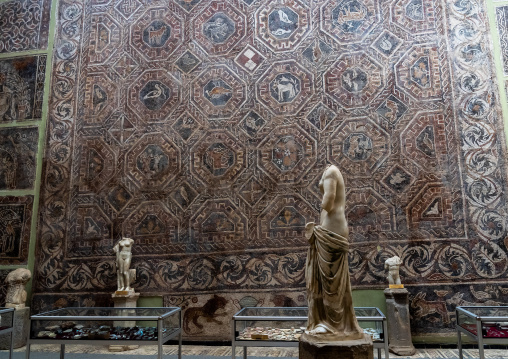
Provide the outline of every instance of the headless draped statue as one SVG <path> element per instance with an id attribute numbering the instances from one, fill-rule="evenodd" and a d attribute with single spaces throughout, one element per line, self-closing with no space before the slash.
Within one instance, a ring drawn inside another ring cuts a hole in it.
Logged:
<path id="1" fill-rule="evenodd" d="M 321 208 L 320 226 L 311 222 L 306 225 L 305 235 L 310 244 L 307 259 L 305 275 L 306 279 L 309 311 L 308 324 L 305 334 L 327 340 L 354 340 L 363 338 L 364 334 L 357 322 L 352 301 L 350 278 L 348 268 L 349 231 L 345 214 L 345 190 L 344 181 L 340 171 L 335 165 L 329 165 L 325 170 L 319 183 L 320 190 L 323 196 Z"/>

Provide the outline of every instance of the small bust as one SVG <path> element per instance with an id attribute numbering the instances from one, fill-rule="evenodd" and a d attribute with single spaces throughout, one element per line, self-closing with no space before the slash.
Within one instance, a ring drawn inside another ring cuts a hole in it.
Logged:
<path id="1" fill-rule="evenodd" d="M 31 274 L 30 270 L 23 268 L 18 268 L 7 275 L 5 282 L 8 286 L 7 290 L 5 307 L 9 308 L 13 308 L 20 309 L 25 308 L 25 302 L 27 297 L 27 293 L 24 287 L 31 278 Z"/>
<path id="2" fill-rule="evenodd" d="M 390 285 L 401 285 L 401 282 L 399 274 L 399 270 L 400 266 L 402 263 L 401 259 L 397 256 L 392 256 L 394 257 L 388 258 L 385 262 L 385 270 L 388 270 L 388 274 L 387 278 Z"/>

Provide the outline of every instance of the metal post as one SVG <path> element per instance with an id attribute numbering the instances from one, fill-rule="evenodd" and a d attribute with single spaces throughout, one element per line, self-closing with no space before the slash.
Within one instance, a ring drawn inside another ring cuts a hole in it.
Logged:
<path id="1" fill-rule="evenodd" d="M 26 356 L 25 354 L 26 359 L 29 359 L 30 357 L 30 339 L 28 339 L 26 346 Z"/>
<path id="2" fill-rule="evenodd" d="M 377 359 L 381 359 L 381 348 L 378 348 L 377 351 Z"/>
<path id="3" fill-rule="evenodd" d="M 162 359 L 163 348 L 162 347 L 162 339 L 163 341 L 162 334 L 162 320 L 160 319 L 159 318 L 157 322 L 158 342 L 158 348 L 157 359 Z"/>
<path id="4" fill-rule="evenodd" d="M 14 330 L 13 328 L 10 334 L 10 342 L 9 355 L 9 359 L 12 359 L 13 344 L 14 338 Z"/>
<path id="5" fill-rule="evenodd" d="M 243 346 L 243 358 L 246 359 L 247 359 L 247 346 Z"/>
<path id="6" fill-rule="evenodd" d="M 383 339 L 384 345 L 385 359 L 389 359 L 389 344 L 388 339 L 389 341 L 387 322 L 386 317 L 383 321 L 384 341 Z"/>
<path id="7" fill-rule="evenodd" d="M 463 359 L 462 346 L 461 331 L 459 330 L 459 326 L 458 324 L 456 330 L 457 328 L 458 340 L 458 345 L 459 359 Z"/>
<path id="8" fill-rule="evenodd" d="M 178 359 L 181 359 L 182 355 L 182 330 L 181 328 L 179 334 L 178 351 Z"/>
<path id="9" fill-rule="evenodd" d="M 65 357 L 65 344 L 61 344 L 60 355 L 60 359 L 64 359 Z"/>
<path id="10" fill-rule="evenodd" d="M 481 320 L 477 319 L 476 325 L 477 329 L 478 346 L 479 352 L 479 357 L 480 359 L 484 359 L 484 354 L 483 339 L 482 324 Z"/>
<path id="11" fill-rule="evenodd" d="M 232 327 L 232 359 L 236 359 L 236 341 L 235 330 L 236 324 L 234 319 L 233 318 L 231 323 Z"/>

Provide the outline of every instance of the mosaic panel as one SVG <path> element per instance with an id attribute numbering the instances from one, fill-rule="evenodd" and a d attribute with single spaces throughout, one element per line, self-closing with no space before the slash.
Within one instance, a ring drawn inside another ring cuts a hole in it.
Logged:
<path id="1" fill-rule="evenodd" d="M 504 6 L 500 7 L 496 7 L 496 15 L 498 35 L 500 40 L 503 65 L 504 74 L 508 76 L 508 40 L 507 42 L 508 36 L 508 6 Z"/>
<path id="2" fill-rule="evenodd" d="M 27 56 L 0 60 L 0 123 L 19 122 L 33 119 L 34 120 L 40 119 L 42 115 L 42 106 L 44 91 L 44 87 L 46 64 L 46 56 Z"/>
<path id="3" fill-rule="evenodd" d="M 60 5 L 44 170 L 34 284 L 34 308 L 79 304 L 111 303 L 106 297 L 115 287 L 114 257 L 111 248 L 119 236 L 128 235 L 135 239 L 133 262 L 139 276 L 135 288 L 146 295 L 164 295 L 166 304 L 184 306 L 185 336 L 197 339 L 221 339 L 226 317 L 243 305 L 304 305 L 304 271 L 307 243 L 303 235 L 304 224 L 318 219 L 320 203 L 318 183 L 327 162 L 340 166 L 347 186 L 347 209 L 351 240 L 350 271 L 355 288 L 385 288 L 384 259 L 397 254 L 403 261 L 402 276 L 412 295 L 411 308 L 416 335 L 453 328 L 453 308 L 459 300 L 481 303 L 502 302 L 504 293 L 494 288 L 507 276 L 505 143 L 492 69 L 484 3 L 468 0 L 453 2 L 406 0 L 390 2 L 374 0 L 266 1 L 150 1 L 60 1 Z M 456 298 L 449 283 L 467 283 L 463 298 Z M 50 293 L 61 293 L 51 301 Z"/>
<path id="4" fill-rule="evenodd" d="M 0 53 L 44 49 L 47 47 L 51 5 L 51 0 L 13 0 L 0 3 Z"/>
<path id="5" fill-rule="evenodd" d="M 36 167 L 36 159 L 38 147 L 38 127 L 15 127 L 17 128 L 0 129 L 0 162 L 2 165 L 0 168 L 0 190 L 23 189 L 32 189 L 35 181 Z"/>
<path id="6" fill-rule="evenodd" d="M 5 265 L 22 264 L 26 264 L 28 259 L 28 250 L 30 238 L 30 230 L 32 215 L 33 196 L 15 197 L 9 196 L 7 197 L 0 197 L 0 263 Z"/>

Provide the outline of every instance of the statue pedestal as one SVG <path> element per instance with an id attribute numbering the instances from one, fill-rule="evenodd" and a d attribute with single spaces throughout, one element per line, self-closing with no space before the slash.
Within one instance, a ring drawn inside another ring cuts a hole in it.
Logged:
<path id="1" fill-rule="evenodd" d="M 416 350 L 412 343 L 410 323 L 410 319 L 408 297 L 408 291 L 405 289 L 385 289 L 384 292 L 386 298 L 387 308 L 387 314 L 386 312 L 388 326 L 389 348 L 390 352 L 403 356 L 409 356 L 415 354 Z"/>
<path id="2" fill-rule="evenodd" d="M 28 333 L 30 325 L 30 307 L 23 307 L 25 308 L 15 309 L 14 313 L 13 324 L 14 331 L 13 332 L 13 349 L 22 347 L 26 345 Z M 0 350 L 10 349 L 10 335 L 5 335 L 0 338 Z M 0 323 L 3 325 L 5 323 Z"/>
<path id="3" fill-rule="evenodd" d="M 115 308 L 128 308 L 137 307 L 137 301 L 140 295 L 139 293 L 135 293 L 133 289 L 130 291 L 116 291 L 112 296 L 114 303 Z M 139 348 L 139 345 L 109 345 L 109 351 L 114 352 L 120 352 Z M 136 321 L 114 321 L 113 324 L 114 326 L 127 327 L 132 327 L 136 326 Z M 125 309 L 125 313 L 120 313 L 120 315 L 128 315 L 129 310 Z"/>
<path id="4" fill-rule="evenodd" d="M 304 334 L 300 337 L 299 346 L 299 359 L 335 359 L 339 358 L 344 359 L 373 359 L 373 346 L 371 336 L 364 334 L 363 338 L 357 340 L 335 341 L 320 341 L 314 337 Z"/>

